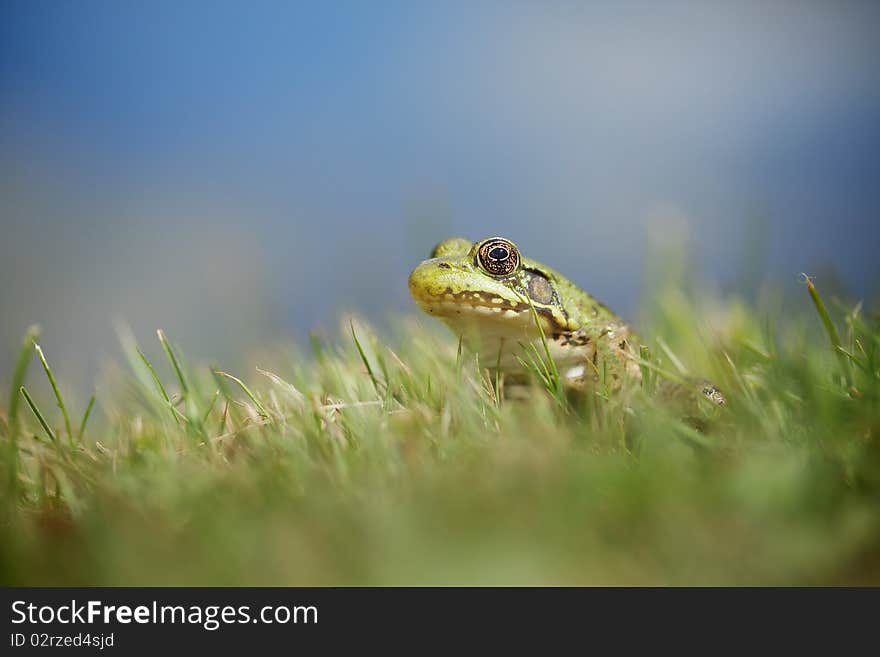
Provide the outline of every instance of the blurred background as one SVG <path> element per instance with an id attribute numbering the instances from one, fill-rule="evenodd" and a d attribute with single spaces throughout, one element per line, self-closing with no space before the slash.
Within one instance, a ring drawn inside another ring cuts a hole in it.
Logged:
<path id="1" fill-rule="evenodd" d="M 517 241 L 527 254 L 554 266 L 628 317 L 635 313 L 644 290 L 646 246 L 659 234 L 687 241 L 693 270 L 717 290 L 748 292 L 767 276 L 793 286 L 803 270 L 867 300 L 877 294 L 880 198 L 880 3 L 872 2 L 331 2 L 53 2 L 4 0 L 0 27 L 0 379 L 8 380 L 12 354 L 29 323 L 40 322 L 47 354 L 69 385 L 88 385 L 104 358 L 116 352 L 115 321 L 124 320 L 145 343 L 162 326 L 192 357 L 230 361 L 243 349 L 334 325 L 341 310 L 354 310 L 380 322 L 394 312 L 414 312 L 406 286 L 407 273 L 440 239 L 457 233 L 472 239 L 499 233 Z"/>

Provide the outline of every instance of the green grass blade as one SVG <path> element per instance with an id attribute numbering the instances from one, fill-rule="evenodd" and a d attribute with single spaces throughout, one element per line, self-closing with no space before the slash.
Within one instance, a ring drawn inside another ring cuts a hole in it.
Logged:
<path id="1" fill-rule="evenodd" d="M 302 404 L 305 400 L 304 395 L 292 384 L 286 381 L 276 374 L 272 372 L 257 367 L 256 371 L 265 376 L 280 388 L 292 399 L 296 402 Z"/>
<path id="2" fill-rule="evenodd" d="M 147 369 L 161 396 L 165 404 L 169 409 L 175 421 L 182 419 L 180 412 L 174 406 L 165 388 L 153 367 L 143 352 L 140 347 L 136 347 L 136 351 Z"/>
<path id="3" fill-rule="evenodd" d="M 91 396 L 79 428 L 77 436 L 77 442 L 80 443 L 93 407 L 96 399 L 94 392 Z"/>
<path id="4" fill-rule="evenodd" d="M 39 344 L 34 343 L 34 348 L 40 360 L 48 378 L 54 393 L 58 405 L 62 413 L 66 432 L 68 437 L 68 441 L 72 446 L 74 437 L 71 426 L 69 415 L 58 387 L 53 373 Z"/>
<path id="5" fill-rule="evenodd" d="M 9 415 L 9 450 L 7 468 L 9 500 L 14 502 L 18 497 L 18 465 L 19 457 L 18 452 L 19 414 L 20 390 L 24 384 L 28 368 L 32 355 L 32 348 L 41 331 L 38 326 L 32 325 L 27 330 L 21 346 L 13 373 L 8 409 Z"/>
<path id="6" fill-rule="evenodd" d="M 553 379 L 555 388 L 559 386 L 559 373 L 554 360 L 551 354 L 544 330 L 539 317 L 530 297 L 526 297 L 528 300 L 533 320 L 539 333 L 544 353 L 547 359 L 547 365 L 549 372 Z"/>
<path id="7" fill-rule="evenodd" d="M 217 431 L 217 435 L 221 435 L 226 432 L 229 407 L 229 400 L 226 398 L 220 420 L 218 426 Z"/>
<path id="8" fill-rule="evenodd" d="M 663 339 L 659 335 L 656 339 L 657 343 L 681 375 L 686 377 L 687 373 L 687 369 L 682 362 Z"/>
<path id="9" fill-rule="evenodd" d="M 144 364 L 147 368 L 163 399 L 167 404 L 171 404 L 170 398 L 165 388 L 151 364 L 141 349 L 137 346 L 137 352 Z"/>
<path id="10" fill-rule="evenodd" d="M 496 405 L 501 403 L 501 366 L 503 346 L 503 341 L 500 342 L 496 361 L 496 365 L 494 375 L 494 388 Z"/>
<path id="11" fill-rule="evenodd" d="M 188 382 L 179 358 L 171 345 L 162 329 L 157 329 L 157 336 L 180 384 L 181 394 L 185 404 L 185 416 L 188 427 L 194 431 L 196 435 L 204 436 L 204 428 L 201 419 L 202 414 L 199 410 L 200 404 L 196 397 L 195 390 L 191 389 Z"/>
<path id="12" fill-rule="evenodd" d="M 17 432 L 17 423 L 20 395 L 19 390 L 24 384 L 35 341 L 39 337 L 41 330 L 38 326 L 34 325 L 28 328 L 22 343 L 13 373 L 9 404 L 9 415 L 10 429 L 14 438 Z"/>
<path id="13" fill-rule="evenodd" d="M 256 407 L 261 415 L 270 420 L 271 416 L 265 407 L 256 397 L 242 380 L 228 373 L 221 371 L 215 371 L 214 374 L 228 379 L 237 384 L 240 388 L 253 403 Z"/>
<path id="14" fill-rule="evenodd" d="M 375 375 L 363 348 L 358 338 L 352 321 L 350 319 L 350 325 L 351 333 L 361 359 L 364 365 L 376 391 L 377 395 L 382 396 L 379 383 Z"/>
<path id="15" fill-rule="evenodd" d="M 552 375 L 545 360 L 541 356 L 534 342 L 520 342 L 518 343 L 524 354 L 528 355 L 530 362 L 528 363 L 522 358 L 518 359 L 525 367 L 531 371 L 535 372 L 547 388 L 552 387 Z"/>
<path id="16" fill-rule="evenodd" d="M 202 424 L 206 423 L 215 405 L 218 398 L 220 397 L 221 392 L 218 388 L 215 392 L 201 420 Z"/>
<path id="17" fill-rule="evenodd" d="M 36 404 L 24 386 L 20 387 L 20 392 L 36 418 L 52 442 L 57 445 L 58 439 L 54 431 L 50 427 Z"/>
<path id="18" fill-rule="evenodd" d="M 848 387 L 851 386 L 852 379 L 849 364 L 846 358 L 838 332 L 821 297 L 809 276 L 806 274 L 802 274 L 806 283 L 807 289 L 827 333 L 836 357 L 841 367 L 844 378 Z"/>
<path id="19" fill-rule="evenodd" d="M 538 357 L 542 364 L 546 368 L 548 379 L 547 386 L 561 407 L 567 407 L 567 403 L 565 393 L 556 363 L 552 356 L 541 321 L 530 297 L 526 296 L 526 300 L 528 301 L 533 320 L 539 334 L 546 363 L 543 358 Z M 535 350 L 537 356 L 537 349 Z"/>
<path id="20" fill-rule="evenodd" d="M 173 368 L 180 384 L 182 393 L 188 397 L 189 395 L 189 388 L 178 359 L 165 334 L 162 329 L 157 329 L 157 335 L 159 340 L 167 357 Z"/>

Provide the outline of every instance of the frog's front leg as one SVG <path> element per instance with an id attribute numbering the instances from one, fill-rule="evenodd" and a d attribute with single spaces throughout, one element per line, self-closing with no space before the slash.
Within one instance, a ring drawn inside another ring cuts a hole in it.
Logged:
<path id="1" fill-rule="evenodd" d="M 613 355 L 619 366 L 619 371 L 636 381 L 641 381 L 642 377 L 641 369 L 637 359 L 638 350 L 637 337 L 627 324 L 617 321 L 612 321 L 605 326 L 600 335 L 609 352 Z"/>
<path id="2" fill-rule="evenodd" d="M 614 389 L 620 388 L 623 378 L 630 378 L 636 381 L 641 381 L 641 371 L 633 355 L 633 335 L 628 326 L 620 322 L 612 322 L 599 330 L 579 329 L 556 336 L 556 340 L 562 353 L 560 372 L 568 383 L 579 387 L 591 383 L 603 381 Z"/>

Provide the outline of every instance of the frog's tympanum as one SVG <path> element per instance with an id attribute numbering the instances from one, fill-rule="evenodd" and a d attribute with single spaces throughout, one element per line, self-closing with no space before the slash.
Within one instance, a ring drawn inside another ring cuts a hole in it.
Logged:
<path id="1" fill-rule="evenodd" d="M 624 377 L 641 378 L 638 356 L 637 337 L 627 325 L 607 307 L 552 269 L 523 255 L 513 242 L 500 236 L 474 242 L 461 238 L 447 239 L 436 246 L 429 259 L 418 265 L 410 275 L 409 288 L 416 302 L 425 312 L 442 320 L 459 336 L 468 348 L 479 353 L 487 366 L 499 364 L 503 372 L 513 374 L 522 371 L 523 345 L 540 340 L 542 331 L 560 375 L 569 383 L 579 385 L 600 379 L 613 381 L 616 387 Z M 720 405 L 725 400 L 714 385 L 696 386 L 707 398 Z"/>

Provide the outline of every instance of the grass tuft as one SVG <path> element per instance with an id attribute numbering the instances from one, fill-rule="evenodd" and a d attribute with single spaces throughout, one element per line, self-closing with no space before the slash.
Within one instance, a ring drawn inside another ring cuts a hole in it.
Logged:
<path id="1" fill-rule="evenodd" d="M 517 394 L 499 372 L 499 353 L 473 355 L 464 343 L 426 321 L 401 320 L 397 332 L 380 340 L 367 323 L 344 322 L 336 333 L 299 348 L 259 348 L 260 368 L 239 379 L 213 363 L 189 363 L 161 331 L 158 336 L 175 381 L 163 383 L 129 331 L 119 330 L 128 369 L 110 371 L 98 405 L 92 394 L 76 433 L 68 441 L 41 410 L 60 400 L 57 384 L 42 398 L 24 379 L 38 331 L 29 331 L 17 359 L 9 408 L 0 410 L 0 470 L 9 477 L 0 526 L 0 585 L 88 585 L 699 584 L 880 584 L 880 318 L 858 306 L 829 309 L 809 280 L 808 293 L 793 301 L 799 311 L 773 321 L 739 299 L 717 300 L 710 331 L 700 332 L 706 318 L 677 288 L 652 297 L 660 311 L 671 315 L 637 357 L 643 382 L 613 378 L 599 362 L 596 385 L 578 393 L 563 387 L 545 337 L 527 345 L 506 344 L 534 376 Z M 691 407 L 663 395 L 670 387 L 693 392 L 692 375 L 716 382 L 729 400 L 724 408 Z M 816 334 L 814 311 L 818 311 L 827 335 Z M 52 382 L 65 376 L 43 364 Z"/>

